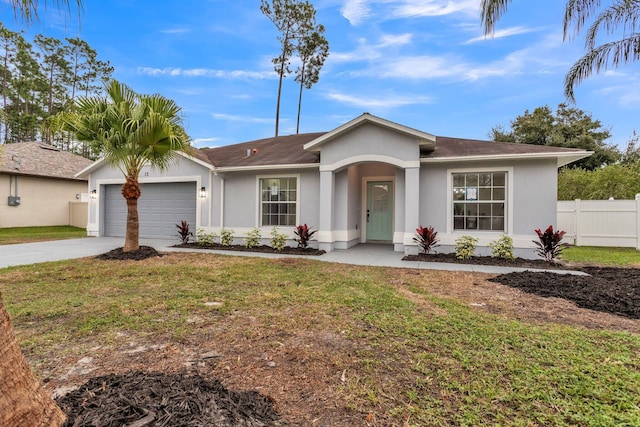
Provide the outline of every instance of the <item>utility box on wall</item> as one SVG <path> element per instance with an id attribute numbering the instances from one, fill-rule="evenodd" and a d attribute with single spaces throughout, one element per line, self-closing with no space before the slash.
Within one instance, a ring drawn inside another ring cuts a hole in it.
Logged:
<path id="1" fill-rule="evenodd" d="M 20 204 L 20 197 L 16 196 L 8 196 L 8 205 L 11 206 L 19 206 Z"/>

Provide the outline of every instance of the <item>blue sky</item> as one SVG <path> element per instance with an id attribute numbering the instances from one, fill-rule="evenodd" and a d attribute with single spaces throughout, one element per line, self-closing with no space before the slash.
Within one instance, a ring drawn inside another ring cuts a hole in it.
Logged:
<path id="1" fill-rule="evenodd" d="M 366 112 L 437 135 L 485 139 L 494 125 L 508 126 L 510 119 L 544 104 L 555 108 L 563 100 L 562 87 L 564 74 L 583 51 L 581 34 L 572 42 L 562 42 L 563 1 L 514 2 L 499 24 L 494 38 L 484 38 L 480 24 L 478 0 L 314 0 L 318 22 L 324 24 L 331 51 L 317 85 L 304 92 L 300 132 L 328 131 Z M 174 100 L 184 109 L 186 129 L 197 147 L 225 145 L 273 136 L 278 79 L 270 60 L 280 52 L 275 27 L 259 10 L 259 1 L 231 0 L 136 1 L 132 0 L 86 1 L 81 23 L 60 17 L 53 9 L 41 12 L 40 22 L 32 25 L 27 31 L 60 38 L 80 36 L 97 50 L 101 59 L 110 61 L 115 68 L 114 77 L 142 93 L 160 93 Z M 576 89 L 577 107 L 589 112 L 612 132 L 609 142 L 624 146 L 635 128 L 640 109 L 640 65 L 634 64 L 594 76 Z M 291 75 L 284 83 L 281 112 L 280 135 L 295 133 L 298 88 Z M 19 29 L 6 5 L 0 13 L 7 28 Z"/>

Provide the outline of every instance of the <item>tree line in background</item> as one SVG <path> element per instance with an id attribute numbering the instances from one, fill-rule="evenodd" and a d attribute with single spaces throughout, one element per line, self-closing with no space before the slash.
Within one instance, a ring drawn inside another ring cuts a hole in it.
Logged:
<path id="1" fill-rule="evenodd" d="M 576 148 L 592 151 L 593 155 L 564 167 L 560 170 L 558 178 L 558 200 L 582 199 L 587 200 L 608 199 L 612 197 L 616 199 L 634 199 L 636 194 L 640 194 L 640 136 L 635 133 L 631 136 L 624 150 L 605 142 L 611 135 L 609 131 L 603 127 L 599 120 L 595 120 L 585 111 L 560 103 L 555 111 L 548 106 L 539 107 L 530 112 L 528 111 L 512 120 L 509 128 L 495 126 L 488 135 L 494 141 Z"/>
<path id="2" fill-rule="evenodd" d="M 26 40 L 23 33 L 9 30 L 0 23 L 0 143 L 10 143 L 40 140 L 64 150 L 71 151 L 92 158 L 89 146 L 74 141 L 67 132 L 62 132 L 53 117 L 58 113 L 71 111 L 78 96 L 90 96 L 102 93 L 104 83 L 110 79 L 114 70 L 110 63 L 99 59 L 96 51 L 80 38 L 68 38 L 62 40 L 37 34 L 32 41 Z"/>

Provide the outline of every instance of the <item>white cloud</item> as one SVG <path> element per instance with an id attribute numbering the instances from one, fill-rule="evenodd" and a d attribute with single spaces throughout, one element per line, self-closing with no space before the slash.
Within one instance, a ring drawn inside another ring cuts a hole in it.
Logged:
<path id="1" fill-rule="evenodd" d="M 448 77 L 462 74 L 470 67 L 462 63 L 458 63 L 456 59 L 451 57 L 423 56 L 412 57 L 399 57 L 389 61 L 376 70 L 370 70 L 371 74 L 378 75 L 382 77 L 389 78 L 430 79 Z"/>
<path id="2" fill-rule="evenodd" d="M 217 120 L 237 122 L 258 123 L 273 123 L 275 119 L 271 118 L 263 118 L 247 116 L 235 115 L 226 114 L 222 113 L 212 113 L 213 118 Z"/>
<path id="3" fill-rule="evenodd" d="M 191 30 L 187 28 L 172 28 L 170 29 L 160 30 L 161 33 L 168 34 L 183 34 L 191 32 Z"/>
<path id="4" fill-rule="evenodd" d="M 192 140 L 192 145 L 199 148 L 202 147 L 206 147 L 213 148 L 217 146 L 215 145 L 211 146 L 211 143 L 215 142 L 220 140 L 220 138 L 214 137 L 211 137 L 207 138 L 196 138 Z"/>
<path id="5" fill-rule="evenodd" d="M 528 33 L 538 31 L 537 29 L 520 26 L 515 26 L 517 27 L 513 27 L 500 30 L 496 30 L 492 36 L 478 36 L 466 41 L 465 44 L 469 44 L 478 42 L 487 41 L 493 39 L 503 38 L 515 35 Z"/>
<path id="6" fill-rule="evenodd" d="M 394 8 L 393 15 L 400 18 L 416 17 L 442 16 L 457 13 L 462 13 L 470 15 L 479 15 L 480 5 L 480 0 L 405 0 L 400 2 L 400 4 Z"/>
<path id="7" fill-rule="evenodd" d="M 391 108 L 408 105 L 419 104 L 425 104 L 433 102 L 432 98 L 428 97 L 420 96 L 392 95 L 384 96 L 379 98 L 361 97 L 335 92 L 331 92 L 326 95 L 328 99 L 353 106 L 367 108 Z"/>
<path id="8" fill-rule="evenodd" d="M 370 16 L 370 9 L 367 0 L 346 0 L 341 9 L 342 16 L 346 18 L 351 24 L 355 26 L 359 24 L 363 21 Z"/>
<path id="9" fill-rule="evenodd" d="M 359 38 L 357 48 L 350 52 L 333 52 L 329 55 L 328 62 L 333 62 L 344 63 L 362 61 L 370 61 L 383 57 L 383 50 L 387 48 L 406 45 L 411 43 L 414 35 L 408 32 L 403 34 L 385 34 L 379 37 L 378 43 L 370 44 L 366 38 Z"/>
<path id="10" fill-rule="evenodd" d="M 405 34 L 390 35 L 392 34 L 387 35 L 383 35 L 380 39 L 380 43 L 377 44 L 376 47 L 380 48 L 392 46 L 398 46 L 410 44 L 413 38 L 411 33 L 403 33 Z"/>
<path id="11" fill-rule="evenodd" d="M 184 69 L 177 67 L 158 68 L 148 67 L 137 67 L 137 73 L 142 75 L 159 76 L 171 76 L 202 77 L 226 79 L 252 79 L 259 80 L 272 78 L 276 77 L 275 73 L 271 71 L 221 70 L 202 68 L 196 68 Z"/>

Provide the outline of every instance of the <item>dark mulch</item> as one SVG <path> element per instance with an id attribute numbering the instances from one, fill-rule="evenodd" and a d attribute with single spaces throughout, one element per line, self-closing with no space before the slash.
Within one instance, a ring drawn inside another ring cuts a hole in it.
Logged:
<path id="1" fill-rule="evenodd" d="M 185 426 L 281 426 L 286 425 L 276 413 L 270 400 L 256 392 L 236 392 L 228 390 L 217 380 L 209 381 L 197 375 L 186 375 L 155 373 L 132 372 L 124 375 L 110 375 L 93 378 L 78 389 L 58 399 L 57 403 L 68 416 L 65 426 L 73 427 L 88 426 L 96 427 L 117 426 L 142 427 L 149 426 L 169 426 L 174 427 Z"/>
<path id="2" fill-rule="evenodd" d="M 324 254 L 326 251 L 312 248 L 285 247 L 280 252 L 269 246 L 263 245 L 248 248 L 243 245 L 234 245 L 224 246 L 218 243 L 210 244 L 187 243 L 185 244 L 178 244 L 173 247 L 196 249 L 223 250 L 232 251 L 250 252 L 269 253 L 283 254 L 302 255 L 313 255 L 315 256 Z"/>
<path id="3" fill-rule="evenodd" d="M 533 260 L 521 258 L 517 258 L 513 260 L 509 260 L 487 256 L 474 256 L 470 259 L 464 260 L 457 259 L 454 253 L 442 253 L 424 254 L 422 253 L 417 255 L 406 255 L 402 260 L 411 261 L 433 262 L 484 265 L 489 265 L 511 267 L 517 267 L 541 269 L 562 269 L 566 268 L 562 264 L 550 263 L 541 259 L 537 260 Z"/>
<path id="4" fill-rule="evenodd" d="M 113 250 L 103 254 L 97 256 L 94 258 L 101 260 L 143 260 L 154 257 L 161 257 L 162 255 L 153 248 L 148 246 L 140 246 L 139 250 L 130 252 L 124 252 L 122 247 Z"/>
<path id="5" fill-rule="evenodd" d="M 543 272 L 520 272 L 501 275 L 490 280 L 501 284 L 520 289 L 525 292 L 547 297 L 557 297 L 573 301 L 580 307 L 605 312 L 636 319 L 640 319 L 640 269 L 603 267 L 584 267 L 579 269 L 591 276 L 581 276 Z"/>

